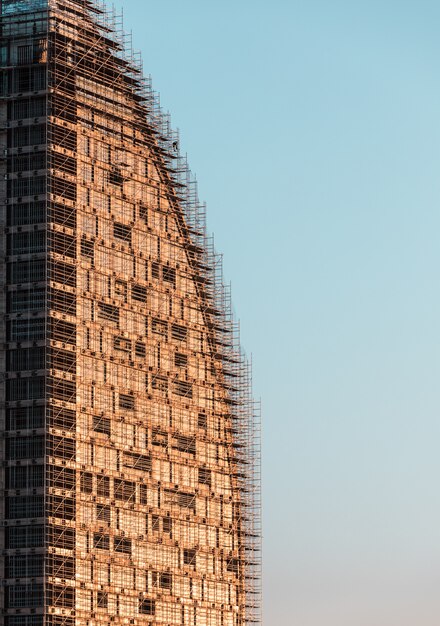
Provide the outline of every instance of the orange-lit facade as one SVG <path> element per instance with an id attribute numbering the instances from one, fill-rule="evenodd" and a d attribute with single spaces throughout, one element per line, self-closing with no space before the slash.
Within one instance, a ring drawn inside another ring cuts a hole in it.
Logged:
<path id="1" fill-rule="evenodd" d="M 0 621 L 7 626 L 93 626 L 117 624 L 176 626 L 242 626 L 260 622 L 259 410 L 251 400 L 249 366 L 240 352 L 237 327 L 230 312 L 229 295 L 222 282 L 220 261 L 205 230 L 204 211 L 173 132 L 122 33 L 116 17 L 95 1 L 4 0 L 1 5 L 0 188 L 1 251 L 1 378 L 0 385 L 1 454 L 0 549 L 3 580 Z"/>

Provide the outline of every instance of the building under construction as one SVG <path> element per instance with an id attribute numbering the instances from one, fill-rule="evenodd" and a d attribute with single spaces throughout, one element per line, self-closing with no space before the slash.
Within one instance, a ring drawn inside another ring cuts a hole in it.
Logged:
<path id="1" fill-rule="evenodd" d="M 178 140 L 122 30 L 119 17 L 94 0 L 2 0 L 1 6 L 0 183 L 0 335 L 1 507 L 0 546 L 1 567 L 0 622 L 6 626 L 96 626 L 115 624 L 175 626 L 242 626 L 261 623 L 260 594 L 259 414 L 251 396 L 249 366 L 240 351 L 237 325 L 231 314 L 229 293 L 222 283 L 221 264 L 206 231 L 203 206 L 198 201 L 196 186 L 178 149 Z"/>

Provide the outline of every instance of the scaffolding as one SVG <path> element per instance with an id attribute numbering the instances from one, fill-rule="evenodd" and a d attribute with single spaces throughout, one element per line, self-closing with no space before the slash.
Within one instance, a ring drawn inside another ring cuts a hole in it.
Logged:
<path id="1" fill-rule="evenodd" d="M 0 105 L 2 157 L 0 168 L 5 180 L 0 185 L 3 263 L 4 362 L 5 380 L 0 384 L 2 433 L 4 529 L 0 531 L 4 585 L 2 622 L 7 626 L 98 626 L 111 623 L 195 626 L 244 626 L 261 623 L 260 411 L 251 394 L 251 368 L 240 348 L 238 323 L 233 318 L 229 288 L 224 285 L 221 260 L 206 229 L 206 207 L 199 202 L 196 183 L 179 151 L 179 139 L 155 94 L 117 14 L 93 0 L 23 1 L 2 5 L 3 78 Z"/>

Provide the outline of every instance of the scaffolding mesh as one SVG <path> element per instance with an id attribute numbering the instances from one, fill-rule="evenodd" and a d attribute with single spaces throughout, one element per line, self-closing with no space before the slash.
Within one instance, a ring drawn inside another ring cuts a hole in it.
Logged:
<path id="1" fill-rule="evenodd" d="M 199 201 L 196 182 L 179 150 L 179 139 L 153 90 L 118 16 L 99 2 L 54 0 L 40 3 L 2 3 L 2 80 L 0 106 L 3 181 L 0 185 L 5 262 L 0 270 L 4 288 L 2 334 L 5 380 L 0 384 L 2 433 L 3 528 L 0 533 L 5 584 L 2 592 L 3 622 L 9 626 L 64 626 L 118 623 L 200 626 L 242 626 L 261 623 L 260 410 L 251 395 L 251 367 L 240 349 L 238 325 L 232 314 L 230 291 L 223 281 L 221 259 L 206 228 L 206 207 Z"/>

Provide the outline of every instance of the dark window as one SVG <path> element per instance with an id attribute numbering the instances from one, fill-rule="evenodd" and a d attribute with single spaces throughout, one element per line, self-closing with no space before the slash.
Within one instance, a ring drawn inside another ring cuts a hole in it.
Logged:
<path id="1" fill-rule="evenodd" d="M 77 255 L 76 250 L 76 240 L 74 236 L 69 235 L 65 233 L 57 232 L 49 232 L 49 249 L 57 254 L 65 256 L 70 258 L 75 259 Z"/>
<path id="2" fill-rule="evenodd" d="M 52 155 L 52 165 L 54 169 L 60 170 L 67 173 L 74 175 L 76 174 L 76 161 L 73 157 L 58 153 L 53 152 Z"/>
<path id="3" fill-rule="evenodd" d="M 97 594 L 97 608 L 108 608 L 108 593 L 103 591 L 98 591 Z"/>
<path id="4" fill-rule="evenodd" d="M 172 324 L 171 329 L 171 335 L 173 339 L 181 341 L 185 340 L 187 337 L 187 328 L 183 326 L 176 324 Z"/>
<path id="5" fill-rule="evenodd" d="M 114 548 L 115 552 L 125 553 L 126 554 L 131 554 L 132 550 L 132 541 L 129 539 L 122 537 L 120 537 L 116 536 L 114 540 Z"/>
<path id="6" fill-rule="evenodd" d="M 188 362 L 188 358 L 187 355 L 180 353 L 176 352 L 174 356 L 174 362 L 176 367 L 186 367 Z"/>
<path id="7" fill-rule="evenodd" d="M 8 224 L 12 226 L 19 225 L 38 224 L 46 221 L 46 206 L 44 201 L 35 201 L 34 202 L 20 203 L 8 206 Z"/>
<path id="8" fill-rule="evenodd" d="M 202 413 L 199 413 L 198 416 L 198 428 L 200 429 L 207 430 L 207 418 L 206 414 Z"/>
<path id="9" fill-rule="evenodd" d="M 56 124 L 52 126 L 53 135 L 52 136 L 53 143 L 54 143 L 63 148 L 71 150 L 76 152 L 77 146 L 77 131 L 68 129 L 67 129 Z"/>
<path id="10" fill-rule="evenodd" d="M 42 465 L 34 465 L 28 466 L 13 466 L 6 469 L 6 489 L 21 489 L 42 487 L 44 483 L 44 469 Z"/>
<path id="11" fill-rule="evenodd" d="M 119 309 L 114 306 L 102 303 L 98 303 L 98 318 L 118 323 L 119 323 Z"/>
<path id="12" fill-rule="evenodd" d="M 162 589 L 166 589 L 171 590 L 172 586 L 172 574 L 168 572 L 153 572 L 152 575 L 153 585 L 161 587 Z"/>
<path id="13" fill-rule="evenodd" d="M 44 601 L 43 584 L 31 583 L 33 584 L 17 584 L 5 588 L 6 594 L 6 600 L 8 608 L 33 608 L 42 606 Z"/>
<path id="14" fill-rule="evenodd" d="M 75 591 L 73 587 L 66 586 L 52 585 L 47 586 L 47 603 L 59 607 L 65 607 L 72 608 L 74 605 L 75 595 Z"/>
<path id="15" fill-rule="evenodd" d="M 211 486 L 211 471 L 205 468 L 199 468 L 198 473 L 198 480 L 199 484 L 202 484 L 206 485 Z"/>
<path id="16" fill-rule="evenodd" d="M 188 436 L 180 435 L 176 435 L 173 439 L 172 447 L 182 452 L 185 452 L 194 455 L 196 454 L 196 438 Z"/>
<path id="17" fill-rule="evenodd" d="M 59 379 L 53 378 L 51 387 L 52 395 L 55 399 L 72 402 L 76 401 L 76 386 L 75 382 Z"/>
<path id="18" fill-rule="evenodd" d="M 153 376 L 152 377 L 152 388 L 159 391 L 166 392 L 168 389 L 168 380 L 166 377 L 159 375 L 155 375 Z"/>
<path id="19" fill-rule="evenodd" d="M 51 266 L 50 276 L 53 281 L 60 283 L 64 285 L 72 286 L 76 286 L 76 270 L 75 266 L 71 265 L 58 261 Z"/>
<path id="20" fill-rule="evenodd" d="M 10 401 L 14 401 L 34 399 L 40 399 L 44 397 L 45 387 L 45 377 L 32 377 L 30 378 L 18 378 L 6 381 L 6 399 Z"/>
<path id="21" fill-rule="evenodd" d="M 230 572 L 234 573 L 238 575 L 239 569 L 239 560 L 236 558 L 231 558 L 227 560 L 227 571 Z"/>
<path id="22" fill-rule="evenodd" d="M 45 89 L 46 83 L 46 69 L 44 65 L 39 66 L 31 68 L 31 91 L 35 91 Z"/>
<path id="23" fill-rule="evenodd" d="M 30 81 L 31 73 L 29 67 L 24 69 L 18 69 L 14 72 L 13 76 L 14 80 L 14 85 L 13 87 L 14 91 L 22 92 L 23 91 L 30 91 L 31 87 L 30 86 Z"/>
<path id="24" fill-rule="evenodd" d="M 44 505 L 43 496 L 17 496 L 15 497 L 10 497 L 6 498 L 6 517 L 12 519 L 35 518 L 44 516 Z"/>
<path id="25" fill-rule="evenodd" d="M 176 270 L 173 268 L 166 266 L 162 267 L 162 271 L 163 281 L 171 283 L 175 288 L 176 282 Z"/>
<path id="26" fill-rule="evenodd" d="M 76 473 L 74 469 L 58 466 L 51 466 L 48 472 L 51 485 L 64 490 L 75 490 L 76 486 Z"/>
<path id="27" fill-rule="evenodd" d="M 150 456 L 139 454 L 126 452 L 123 456 L 123 463 L 125 467 L 131 468 L 144 471 L 151 471 L 152 463 Z"/>
<path id="28" fill-rule="evenodd" d="M 25 99 L 18 99 L 12 102 L 12 106 L 11 117 L 18 120 L 28 118 L 33 118 L 43 116 L 46 114 L 46 99 L 42 96 L 37 98 Z"/>
<path id="29" fill-rule="evenodd" d="M 122 337 L 114 337 L 113 343 L 115 351 L 116 350 L 117 350 L 125 352 L 130 352 L 131 350 L 131 341 Z"/>
<path id="30" fill-rule="evenodd" d="M 5 626 L 43 626 L 43 615 L 11 615 L 9 616 L 5 616 Z M 69 626 L 63 622 L 64 625 L 51 623 L 51 626 Z M 49 622 L 46 622 L 47 626 L 49 626 Z M 70 626 L 74 626 L 72 623 Z"/>
<path id="31" fill-rule="evenodd" d="M 151 272 L 152 276 L 152 278 L 157 279 L 161 278 L 160 277 L 160 264 L 156 262 L 153 262 L 151 266 L 152 270 Z"/>
<path id="32" fill-rule="evenodd" d="M 115 282 L 115 295 L 117 296 L 121 296 L 124 300 L 125 303 L 127 300 L 127 284 L 125 281 L 117 280 Z"/>
<path id="33" fill-rule="evenodd" d="M 45 301 L 46 293 L 44 288 L 39 288 L 35 289 L 28 289 L 10 292 L 8 295 L 7 302 L 8 312 L 13 313 L 19 313 L 27 311 L 41 310 L 45 308 Z"/>
<path id="34" fill-rule="evenodd" d="M 45 348 L 41 347 L 35 348 L 27 348 L 7 351 L 7 371 L 14 371 L 35 370 L 44 368 L 45 364 Z"/>
<path id="35" fill-rule="evenodd" d="M 155 615 L 155 600 L 150 599 L 140 598 L 139 603 L 139 612 L 140 614 L 151 615 Z"/>
<path id="36" fill-rule="evenodd" d="M 27 578 L 43 576 L 44 565 L 43 556 L 42 554 L 29 554 L 27 555 L 17 555 L 6 557 L 6 578 Z"/>
<path id="37" fill-rule="evenodd" d="M 7 248 L 7 254 L 10 255 L 35 254 L 35 253 L 44 252 L 46 244 L 46 235 L 45 231 L 32 231 L 28 232 L 15 233 L 12 235 L 8 235 Z"/>
<path id="38" fill-rule="evenodd" d="M 6 547 L 11 549 L 30 548 L 41 547 L 44 543 L 44 530 L 43 526 L 36 526 L 15 526 L 6 528 Z"/>
<path id="39" fill-rule="evenodd" d="M 12 173 L 17 172 L 34 171 L 44 169 L 46 168 L 46 152 L 28 152 L 28 153 L 8 156 L 7 163 L 8 172 Z"/>
<path id="40" fill-rule="evenodd" d="M 111 434 L 111 419 L 101 416 L 93 416 L 93 431 L 104 434 L 110 436 Z"/>
<path id="41" fill-rule="evenodd" d="M 46 264 L 44 259 L 37 259 L 37 260 L 18 262 L 12 264 L 8 264 L 8 275 L 11 283 L 25 283 L 36 282 L 45 280 L 46 270 Z"/>
<path id="42" fill-rule="evenodd" d="M 168 441 L 168 436 L 166 431 L 163 431 L 159 429 L 156 428 L 152 430 L 152 444 L 160 446 L 167 447 Z"/>
<path id="43" fill-rule="evenodd" d="M 33 59 L 33 45 L 17 45 L 17 64 L 19 65 L 30 64 Z"/>
<path id="44" fill-rule="evenodd" d="M 58 93 L 52 95 L 51 99 L 52 103 L 52 114 L 57 117 L 68 121 L 75 122 L 77 121 L 76 108 L 76 104 L 74 100 L 66 97 L 58 92 Z"/>
<path id="45" fill-rule="evenodd" d="M 7 430 L 23 430 L 40 428 L 44 426 L 45 407 L 41 406 L 33 406 L 29 407 L 19 407 L 6 410 L 6 416 Z"/>
<path id="46" fill-rule="evenodd" d="M 100 521 L 104 522 L 109 525 L 111 521 L 111 507 L 108 505 L 101 504 L 97 504 L 96 507 L 96 516 L 98 521 Z"/>
<path id="47" fill-rule="evenodd" d="M 97 495 L 103 497 L 110 497 L 110 478 L 105 476 L 98 476 L 97 479 Z"/>
<path id="48" fill-rule="evenodd" d="M 110 184 L 112 184 L 116 186 L 122 187 L 124 182 L 124 179 L 121 172 L 122 171 L 117 168 L 113 168 L 109 175 L 109 180 Z"/>
<path id="49" fill-rule="evenodd" d="M 80 481 L 80 489 L 82 493 L 89 494 L 93 493 L 93 474 L 88 472 L 81 472 Z"/>
<path id="50" fill-rule="evenodd" d="M 94 242 L 83 237 L 81 240 L 81 256 L 91 259 L 93 262 L 94 258 Z"/>
<path id="51" fill-rule="evenodd" d="M 21 197 L 26 196 L 34 196 L 45 193 L 46 189 L 46 176 L 35 176 L 33 177 L 26 177 L 14 179 L 8 182 L 8 193 L 9 195 Z"/>
<path id="52" fill-rule="evenodd" d="M 148 224 L 148 207 L 144 205 L 141 205 L 139 208 L 139 219 L 143 220 L 146 223 L 144 224 Z"/>
<path id="53" fill-rule="evenodd" d="M 114 237 L 122 240 L 128 243 L 131 243 L 131 227 L 125 225 L 120 223 L 115 223 L 114 226 Z"/>
<path id="54" fill-rule="evenodd" d="M 76 413 L 72 410 L 64 407 L 54 406 L 48 410 L 49 423 L 53 426 L 59 428 L 63 430 L 74 430 L 76 425 Z"/>
<path id="55" fill-rule="evenodd" d="M 73 549 L 75 546 L 75 529 L 64 526 L 50 526 L 49 529 L 49 542 L 55 546 L 62 549 Z"/>
<path id="56" fill-rule="evenodd" d="M 110 546 L 110 536 L 99 533 L 94 533 L 93 538 L 93 544 L 94 548 L 105 550 L 109 550 Z"/>
<path id="57" fill-rule="evenodd" d="M 194 510 L 192 511 L 195 511 L 196 501 L 195 495 L 189 493 L 179 492 L 178 497 L 178 502 L 179 506 L 189 508 Z"/>
<path id="58" fill-rule="evenodd" d="M 31 459 L 40 458 L 44 456 L 44 446 L 45 440 L 43 436 L 35 436 L 31 437 L 11 437 L 6 440 L 6 453 L 8 458 L 12 460 Z"/>
<path id="59" fill-rule="evenodd" d="M 47 442 L 48 453 L 66 460 L 75 460 L 76 454 L 76 443 L 74 439 L 62 436 L 52 435 L 48 437 Z"/>
<path id="60" fill-rule="evenodd" d="M 142 342 L 136 342 L 135 347 L 135 352 L 136 356 L 141 357 L 145 357 L 146 355 L 146 344 Z"/>
<path id="61" fill-rule="evenodd" d="M 133 499 L 134 501 L 136 490 L 134 482 L 121 479 L 115 479 L 114 484 L 114 495 L 115 499 L 120 500 L 127 501 Z"/>
<path id="62" fill-rule="evenodd" d="M 18 318 L 7 323 L 7 333 L 8 341 L 15 341 L 19 342 L 26 341 L 33 341 L 45 338 L 45 318 L 36 318 L 26 319 Z"/>
<path id="63" fill-rule="evenodd" d="M 139 487 L 139 501 L 141 505 L 147 505 L 148 503 L 148 490 L 146 485 L 144 484 L 140 484 Z"/>
<path id="64" fill-rule="evenodd" d="M 183 554 L 183 560 L 184 564 L 189 565 L 195 566 L 196 562 L 196 550 L 194 549 L 184 549 Z"/>
<path id="65" fill-rule="evenodd" d="M 75 325 L 62 320 L 56 319 L 51 319 L 51 328 L 52 338 L 57 341 L 64 343 L 68 343 L 74 345 L 76 344 L 76 327 Z"/>
<path id="66" fill-rule="evenodd" d="M 136 284 L 132 286 L 132 299 L 140 302 L 145 303 L 147 295 L 147 288 Z"/>
<path id="67" fill-rule="evenodd" d="M 167 336 L 168 328 L 168 326 L 166 322 L 157 318 L 153 318 L 152 321 L 152 332 L 163 336 Z"/>
<path id="68" fill-rule="evenodd" d="M 170 517 L 164 517 L 163 520 L 163 532 L 166 533 L 171 533 L 172 531 L 172 518 Z"/>
<path id="69" fill-rule="evenodd" d="M 135 406 L 135 401 L 133 396 L 128 394 L 119 394 L 119 408 L 124 409 L 130 410 L 134 410 Z"/>
<path id="70" fill-rule="evenodd" d="M 181 397 L 192 398 L 193 396 L 193 389 L 192 384 L 185 381 L 179 381 L 179 380 L 174 382 L 174 388 L 173 390 L 175 394 L 181 396 Z"/>
<path id="71" fill-rule="evenodd" d="M 67 351 L 58 349 L 51 351 L 50 355 L 50 359 L 49 363 L 51 368 L 56 369 L 67 372 L 75 374 L 76 364 L 76 356 L 75 352 Z"/>
<path id="72" fill-rule="evenodd" d="M 46 144 L 46 125 L 28 125 L 26 126 L 20 126 L 12 129 L 11 143 L 11 147 L 22 147 L 30 145 Z"/>
<path id="73" fill-rule="evenodd" d="M 177 492 L 176 497 L 177 495 L 176 502 L 180 507 L 192 509 L 195 512 L 196 500 L 195 495 L 191 493 L 181 492 Z"/>
<path id="74" fill-rule="evenodd" d="M 62 313 L 66 313 L 72 315 L 76 315 L 76 298 L 74 294 L 64 291 L 54 289 L 49 291 L 50 299 L 50 303 L 49 305 L 52 309 Z"/>
<path id="75" fill-rule="evenodd" d="M 62 555 L 51 555 L 50 561 L 48 564 L 48 574 L 55 577 L 65 579 L 71 578 L 70 579 L 74 578 L 75 574 L 75 562 L 73 558 Z"/>
<path id="76" fill-rule="evenodd" d="M 76 208 L 67 206 L 59 202 L 52 205 L 49 210 L 49 217 L 50 221 L 66 226 L 73 228 L 75 228 L 76 224 Z"/>

